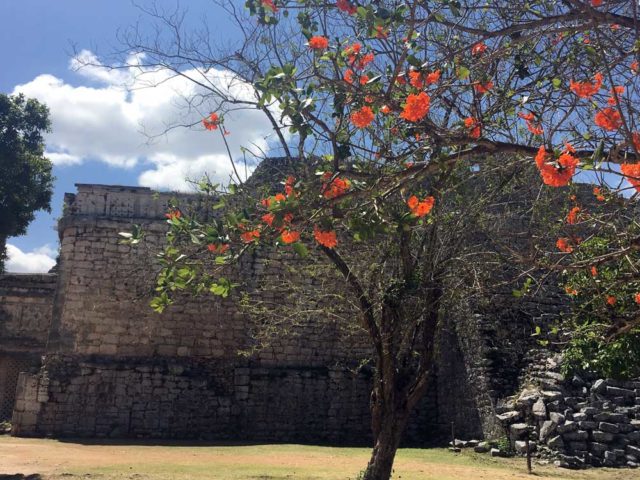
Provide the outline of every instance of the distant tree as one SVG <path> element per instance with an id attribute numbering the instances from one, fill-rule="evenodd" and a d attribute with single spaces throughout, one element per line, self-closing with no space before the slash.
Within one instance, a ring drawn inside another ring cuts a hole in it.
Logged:
<path id="1" fill-rule="evenodd" d="M 6 259 L 6 241 L 8 237 L 24 234 L 28 225 L 34 218 L 34 213 L 39 210 L 49 211 L 53 185 L 52 164 L 44 155 L 44 143 L 42 134 L 50 129 L 49 111 L 46 106 L 34 99 L 26 99 L 23 94 L 15 95 L 0 94 L 0 273 L 4 271 L 4 263 Z"/>

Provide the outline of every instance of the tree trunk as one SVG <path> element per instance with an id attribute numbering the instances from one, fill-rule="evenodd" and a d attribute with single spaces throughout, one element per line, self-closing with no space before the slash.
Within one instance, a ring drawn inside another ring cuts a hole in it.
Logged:
<path id="1" fill-rule="evenodd" d="M 377 429 L 375 443 L 370 461 L 364 474 L 363 480 L 389 480 L 391 476 L 395 456 L 407 423 L 408 416 L 408 412 L 404 411 L 388 411 L 381 416 L 383 417 L 373 421 L 377 424 Z"/>
<path id="2" fill-rule="evenodd" d="M 5 272 L 5 263 L 7 258 L 6 243 L 7 237 L 3 235 L 0 234 L 0 274 L 6 273 Z"/>

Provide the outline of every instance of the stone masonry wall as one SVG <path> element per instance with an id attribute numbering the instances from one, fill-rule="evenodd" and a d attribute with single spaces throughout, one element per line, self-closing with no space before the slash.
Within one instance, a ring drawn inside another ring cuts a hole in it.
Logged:
<path id="1" fill-rule="evenodd" d="M 529 430 L 533 439 L 532 448 L 537 450 L 537 454 L 554 459 L 557 465 L 569 468 L 581 468 L 587 466 L 626 466 L 635 468 L 640 466 L 640 379 L 625 381 L 617 381 L 609 379 L 590 379 L 577 376 L 565 378 L 559 370 L 561 355 L 539 350 L 531 353 L 530 362 L 523 379 L 523 388 L 498 417 L 505 424 L 505 430 L 518 452 L 523 452 L 525 447 L 523 439 Z"/>
<path id="2" fill-rule="evenodd" d="M 52 316 L 52 307 L 57 278 L 55 274 L 6 274 L 0 276 L 0 352 L 35 352 L 43 353 L 47 339 Z"/>
<path id="3" fill-rule="evenodd" d="M 57 276 L 50 274 L 6 274 L 0 276 L 0 421 L 11 418 L 15 400 L 16 387 L 20 372 L 34 372 L 39 368 L 41 358 L 44 353 L 52 317 L 52 308 Z"/>
<path id="4" fill-rule="evenodd" d="M 292 335 L 285 335 L 251 357 L 238 356 L 238 351 L 253 346 L 246 314 L 239 310 L 235 298 L 223 299 L 211 296 L 179 299 L 160 316 L 147 305 L 153 291 L 156 267 L 154 254 L 163 241 L 166 230 L 164 215 L 172 198 L 183 208 L 198 208 L 201 197 L 152 192 L 145 188 L 78 184 L 78 194 L 66 196 L 65 213 L 58 226 L 61 243 L 58 287 L 55 293 L 47 359 L 38 375 L 22 375 L 18 384 L 18 399 L 14 413 L 14 433 L 24 435 L 150 437 L 335 442 L 362 444 L 370 441 L 369 409 L 370 373 L 354 368 L 370 355 L 365 337 L 354 334 L 345 338 L 339 328 L 327 322 L 309 322 L 296 326 Z M 494 411 L 500 397 L 515 386 L 496 386 L 494 377 L 507 371 L 530 343 L 536 316 L 518 315 L 517 309 L 498 321 L 487 312 L 451 308 L 443 314 L 436 368 L 430 391 L 416 412 L 409 428 L 408 444 L 437 443 L 449 438 L 452 422 L 459 438 L 493 436 L 498 429 Z M 230 276 L 249 285 L 261 278 L 286 274 L 280 253 L 264 251 L 244 261 Z M 135 250 L 119 243 L 118 232 L 130 230 L 133 223 L 143 226 L 145 243 Z M 504 329 L 518 331 L 510 340 Z"/>

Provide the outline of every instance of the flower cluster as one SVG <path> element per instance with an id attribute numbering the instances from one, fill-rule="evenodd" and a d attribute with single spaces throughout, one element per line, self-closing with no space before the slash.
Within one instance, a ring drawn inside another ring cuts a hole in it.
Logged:
<path id="1" fill-rule="evenodd" d="M 621 127 L 622 123 L 622 119 L 620 113 L 617 108 L 608 107 L 596 112 L 594 120 L 596 125 L 606 130 L 611 131 L 616 131 Z"/>
<path id="2" fill-rule="evenodd" d="M 570 88 L 578 97 L 583 98 L 589 98 L 596 94 L 600 89 L 602 85 L 603 79 L 603 75 L 600 73 L 596 73 L 594 77 L 594 83 L 586 82 L 576 82 L 572 80 L 570 82 Z"/>
<path id="3" fill-rule="evenodd" d="M 434 205 L 435 201 L 434 196 L 429 196 L 423 199 L 424 200 L 420 200 L 414 195 L 407 200 L 407 205 L 413 215 L 417 217 L 421 217 L 425 216 L 430 213 Z"/>
<path id="4" fill-rule="evenodd" d="M 640 163 L 630 164 L 624 163 L 620 165 L 620 167 L 622 173 L 625 177 L 628 182 L 640 193 Z"/>
<path id="5" fill-rule="evenodd" d="M 318 244 L 331 249 L 337 247 L 337 239 L 335 231 L 326 231 L 320 230 L 317 226 L 314 229 L 314 237 Z"/>
<path id="6" fill-rule="evenodd" d="M 347 179 L 343 179 L 338 177 L 333 179 L 330 183 L 325 183 L 333 176 L 330 171 L 323 174 L 323 179 L 325 182 L 322 186 L 322 190 L 324 198 L 328 199 L 332 199 L 340 196 L 344 194 L 349 190 L 351 186 L 351 182 Z"/>
<path id="7" fill-rule="evenodd" d="M 526 124 L 528 130 L 535 135 L 542 135 L 544 132 L 543 128 L 540 125 L 536 120 L 535 115 L 531 112 L 526 113 L 518 113 L 519 117 L 525 120 Z"/>
<path id="8" fill-rule="evenodd" d="M 566 148 L 554 164 L 549 162 L 549 155 L 544 146 L 540 147 L 534 161 L 540 172 L 543 182 L 547 185 L 557 187 L 566 186 L 572 178 L 579 163 L 578 159 L 571 154 L 576 152 L 571 145 L 566 144 Z"/>
<path id="9" fill-rule="evenodd" d="M 428 114 L 430 107 L 430 97 L 426 92 L 422 92 L 418 95 L 412 94 L 408 95 L 405 105 L 400 117 L 406 120 L 414 123 L 420 121 Z"/>
<path id="10" fill-rule="evenodd" d="M 211 113 L 210 115 L 202 120 L 202 123 L 205 129 L 212 131 L 213 130 L 217 130 L 219 125 L 221 121 L 219 117 L 216 113 Z"/>
<path id="11" fill-rule="evenodd" d="M 310 48 L 314 50 L 324 50 L 328 48 L 329 42 L 327 38 L 322 36 L 314 36 L 309 40 L 308 44 Z"/>
<path id="12" fill-rule="evenodd" d="M 469 117 L 464 120 L 464 125 L 469 131 L 470 136 L 475 139 L 480 138 L 481 134 L 481 125 L 478 120 L 472 117 Z"/>
<path id="13" fill-rule="evenodd" d="M 350 117 L 353 125 L 360 129 L 365 128 L 370 125 L 373 121 L 375 117 L 372 109 L 368 106 L 363 106 L 362 108 L 353 112 Z"/>

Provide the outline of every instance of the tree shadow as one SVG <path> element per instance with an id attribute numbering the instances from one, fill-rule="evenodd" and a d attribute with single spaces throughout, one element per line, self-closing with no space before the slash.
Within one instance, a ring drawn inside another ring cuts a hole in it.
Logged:
<path id="1" fill-rule="evenodd" d="M 0 474 L 0 480 L 44 480 L 42 476 L 39 474 L 31 474 L 27 475 L 21 474 Z"/>

